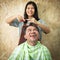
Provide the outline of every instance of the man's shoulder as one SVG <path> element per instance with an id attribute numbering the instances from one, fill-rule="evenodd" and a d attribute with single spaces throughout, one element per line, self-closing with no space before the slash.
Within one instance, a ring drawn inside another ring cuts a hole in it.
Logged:
<path id="1" fill-rule="evenodd" d="M 18 47 L 23 47 L 24 46 L 26 42 L 23 43 L 16 47 L 20 48 Z"/>
<path id="2" fill-rule="evenodd" d="M 15 50 L 22 50 L 24 48 L 25 44 L 25 42 L 21 44 L 16 47 Z"/>
<path id="3" fill-rule="evenodd" d="M 49 51 L 49 50 L 46 46 L 42 45 L 41 44 L 41 49 L 44 51 Z"/>

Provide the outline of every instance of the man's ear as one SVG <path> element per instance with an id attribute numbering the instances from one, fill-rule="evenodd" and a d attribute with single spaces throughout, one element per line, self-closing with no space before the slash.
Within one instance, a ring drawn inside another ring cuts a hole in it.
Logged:
<path id="1" fill-rule="evenodd" d="M 25 40 L 26 39 L 26 35 L 24 35 Z"/>

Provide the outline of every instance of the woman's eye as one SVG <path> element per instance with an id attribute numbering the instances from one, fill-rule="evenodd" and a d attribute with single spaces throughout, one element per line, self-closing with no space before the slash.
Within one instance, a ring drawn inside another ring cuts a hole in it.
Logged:
<path id="1" fill-rule="evenodd" d="M 31 8 L 26 8 L 29 9 Z"/>

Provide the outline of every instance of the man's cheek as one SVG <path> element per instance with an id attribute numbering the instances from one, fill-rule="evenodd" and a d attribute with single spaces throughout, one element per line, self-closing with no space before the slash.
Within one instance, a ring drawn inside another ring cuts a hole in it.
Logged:
<path id="1" fill-rule="evenodd" d="M 24 38 L 29 39 L 29 35 L 28 34 L 24 36 L 26 37 Z"/>

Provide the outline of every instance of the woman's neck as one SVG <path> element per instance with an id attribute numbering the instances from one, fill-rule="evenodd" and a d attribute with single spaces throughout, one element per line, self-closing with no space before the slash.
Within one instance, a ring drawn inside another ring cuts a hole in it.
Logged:
<path id="1" fill-rule="evenodd" d="M 32 19 L 34 17 L 28 17 L 28 19 Z"/>

